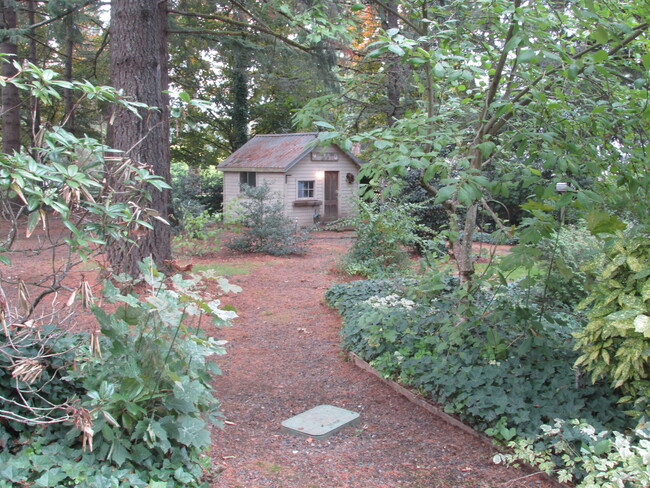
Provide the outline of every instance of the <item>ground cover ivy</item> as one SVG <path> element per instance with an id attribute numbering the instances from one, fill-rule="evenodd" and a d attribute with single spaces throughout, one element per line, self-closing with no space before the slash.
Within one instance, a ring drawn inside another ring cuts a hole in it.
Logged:
<path id="1" fill-rule="evenodd" d="M 367 361 L 384 376 L 409 385 L 444 406 L 446 410 L 501 442 L 536 437 L 539 425 L 551 423 L 557 418 L 583 418 L 598 429 L 612 429 L 623 431 L 634 424 L 616 404 L 621 398 L 602 381 L 592 385 L 587 376 L 572 367 L 578 356 L 572 334 L 583 326 L 585 318 L 560 305 L 553 309 L 543 308 L 516 283 L 475 290 L 471 300 L 459 296 L 453 279 L 445 280 L 433 272 L 423 291 L 416 280 L 371 280 L 335 285 L 326 294 L 327 301 L 343 314 L 341 337 L 343 347 Z M 466 307 L 462 315 L 458 313 L 459 307 Z"/>

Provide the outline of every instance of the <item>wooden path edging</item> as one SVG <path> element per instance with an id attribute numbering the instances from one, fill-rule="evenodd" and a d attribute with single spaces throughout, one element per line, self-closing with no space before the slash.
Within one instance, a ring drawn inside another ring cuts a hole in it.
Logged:
<path id="1" fill-rule="evenodd" d="M 385 378 L 368 363 L 352 352 L 346 351 L 349 356 L 357 367 L 375 376 L 382 382 L 414 404 L 419 406 L 446 423 L 455 427 L 472 436 L 477 439 L 482 443 L 500 452 L 505 451 L 501 447 L 497 445 L 489 438 L 470 427 L 454 417 L 446 413 L 440 408 L 408 389 L 396 382 Z M 533 475 L 541 477 L 550 482 L 559 488 L 571 488 L 570 486 L 558 481 L 546 473 L 524 462 L 519 463 L 530 470 L 535 471 Z"/>

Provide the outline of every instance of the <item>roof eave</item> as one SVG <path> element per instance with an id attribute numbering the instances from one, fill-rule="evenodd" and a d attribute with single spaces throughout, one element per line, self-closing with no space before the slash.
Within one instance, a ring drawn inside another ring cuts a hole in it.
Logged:
<path id="1" fill-rule="evenodd" d="M 217 170 L 224 172 L 245 172 L 268 173 L 283 173 L 287 171 L 283 168 L 276 168 L 262 167 L 264 168 L 256 167 L 223 167 L 217 166 Z"/>

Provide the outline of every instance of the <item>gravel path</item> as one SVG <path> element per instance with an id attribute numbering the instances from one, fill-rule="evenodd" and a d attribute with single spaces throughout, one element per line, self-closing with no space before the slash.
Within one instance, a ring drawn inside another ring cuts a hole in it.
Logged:
<path id="1" fill-rule="evenodd" d="M 224 429 L 215 429 L 212 453 L 215 468 L 211 488 L 263 487 L 287 488 L 498 487 L 527 487 L 546 488 L 552 485 L 522 471 L 493 465 L 491 459 L 494 452 L 475 438 L 443 422 L 401 396 L 377 379 L 347 361 L 339 346 L 338 329 L 341 323 L 338 314 L 324 304 L 323 295 L 328 286 L 345 279 L 334 267 L 351 240 L 344 234 L 322 233 L 313 241 L 307 254 L 301 257 L 280 258 L 257 256 L 222 256 L 227 262 L 253 262 L 254 268 L 249 274 L 233 276 L 230 281 L 242 287 L 243 293 L 222 299 L 237 308 L 239 316 L 233 327 L 220 331 L 219 336 L 229 341 L 228 354 L 219 359 L 224 374 L 214 381 L 227 421 Z M 361 424 L 347 428 L 325 440 L 297 437 L 281 432 L 281 421 L 320 404 L 330 404 L 361 413 Z"/>

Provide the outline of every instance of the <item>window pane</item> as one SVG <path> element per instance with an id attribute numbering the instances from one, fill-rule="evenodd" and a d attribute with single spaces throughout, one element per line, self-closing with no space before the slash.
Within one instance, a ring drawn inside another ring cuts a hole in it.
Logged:
<path id="1" fill-rule="evenodd" d="M 297 198 L 314 198 L 314 190 L 315 182 L 312 180 L 308 181 L 298 181 L 298 193 Z"/>
<path id="2" fill-rule="evenodd" d="M 245 184 L 251 187 L 255 187 L 256 185 L 256 173 L 254 172 L 240 172 L 240 187 L 244 185 Z"/>

